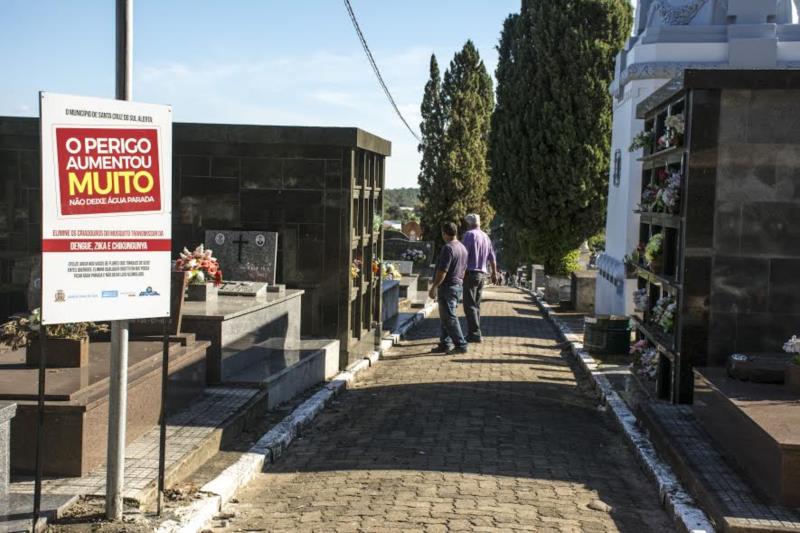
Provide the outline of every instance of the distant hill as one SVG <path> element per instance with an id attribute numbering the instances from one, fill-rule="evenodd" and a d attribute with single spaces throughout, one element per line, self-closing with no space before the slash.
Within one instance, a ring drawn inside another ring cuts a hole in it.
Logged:
<path id="1" fill-rule="evenodd" d="M 384 207 L 387 212 L 390 208 L 409 207 L 417 208 L 420 204 L 419 197 L 419 188 L 398 188 L 394 189 L 386 189 L 384 192 Z"/>

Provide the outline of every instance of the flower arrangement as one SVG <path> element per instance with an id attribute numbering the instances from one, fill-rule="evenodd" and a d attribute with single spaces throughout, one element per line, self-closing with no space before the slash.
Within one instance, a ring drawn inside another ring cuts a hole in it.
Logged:
<path id="1" fill-rule="evenodd" d="M 657 139 L 657 145 L 659 149 L 666 149 L 680 144 L 685 130 L 685 121 L 683 113 L 668 116 L 665 120 L 665 129 L 663 135 Z"/>
<path id="2" fill-rule="evenodd" d="M 371 266 L 373 275 L 374 274 L 379 274 L 381 271 L 381 265 L 382 265 L 381 261 L 376 258 L 373 258 Z"/>
<path id="3" fill-rule="evenodd" d="M 672 333 L 674 326 L 674 318 L 677 307 L 674 297 L 667 295 L 659 299 L 651 311 L 651 322 L 658 325 L 665 333 Z"/>
<path id="4" fill-rule="evenodd" d="M 646 186 L 643 191 L 639 208 L 641 212 L 661 212 L 674 214 L 679 211 L 680 192 L 682 177 L 679 172 L 670 172 L 663 168 L 658 170 L 653 181 Z"/>
<path id="5" fill-rule="evenodd" d="M 652 130 L 645 130 L 640 132 L 634 136 L 630 145 L 628 149 L 630 153 L 639 149 L 651 146 L 653 141 L 654 133 Z"/>
<path id="6" fill-rule="evenodd" d="M 647 288 L 642 288 L 636 291 L 635 291 L 633 295 L 634 307 L 636 311 L 643 312 L 649 308 L 649 297 L 648 293 Z"/>
<path id="7" fill-rule="evenodd" d="M 0 343 L 15 350 L 26 346 L 33 340 L 38 338 L 41 327 L 41 316 L 40 309 L 36 308 L 28 315 L 15 315 L 7 322 L 0 326 Z M 105 324 L 97 324 L 93 322 L 78 322 L 45 326 L 48 338 L 56 338 L 78 340 L 87 339 L 90 333 L 101 332 L 107 332 L 109 327 Z"/>
<path id="8" fill-rule="evenodd" d="M 401 254 L 402 259 L 407 261 L 411 261 L 417 264 L 421 263 L 427 259 L 426 255 L 422 250 L 416 249 L 408 249 Z"/>
<path id="9" fill-rule="evenodd" d="M 632 365 L 636 370 L 637 374 L 645 376 L 650 379 L 655 379 L 658 365 L 658 351 L 645 340 L 639 340 L 631 346 L 630 353 L 634 358 Z"/>
<path id="10" fill-rule="evenodd" d="M 797 354 L 793 361 L 796 364 L 800 364 L 800 339 L 795 334 L 791 338 L 784 343 L 783 348 L 784 352 Z"/>
<path id="11" fill-rule="evenodd" d="M 208 282 L 213 282 L 215 286 L 219 286 L 222 282 L 222 271 L 219 266 L 217 259 L 213 257 L 213 251 L 210 249 L 204 249 L 203 243 L 190 252 L 185 246 L 174 266 L 176 271 L 188 273 L 188 283 L 193 284 L 204 284 Z"/>
<path id="12" fill-rule="evenodd" d="M 351 279 L 356 280 L 358 279 L 361 273 L 362 263 L 361 259 L 354 259 L 351 265 L 350 270 Z"/>
<path id="13" fill-rule="evenodd" d="M 393 280 L 398 279 L 402 277 L 396 265 L 392 263 L 384 263 L 383 275 L 385 279 Z"/>
<path id="14" fill-rule="evenodd" d="M 653 234 L 645 246 L 644 255 L 645 259 L 648 265 L 652 268 L 653 264 L 660 259 L 662 252 L 664 235 L 661 233 Z"/>

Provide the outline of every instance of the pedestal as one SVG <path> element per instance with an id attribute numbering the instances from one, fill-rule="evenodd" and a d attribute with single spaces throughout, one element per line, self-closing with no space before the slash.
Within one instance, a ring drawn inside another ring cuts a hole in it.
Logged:
<path id="1" fill-rule="evenodd" d="M 207 383 L 212 384 L 223 382 L 226 378 L 237 374 L 255 362 L 247 348 L 271 339 L 278 339 L 287 346 L 296 345 L 300 338 L 301 300 L 302 290 L 286 290 L 285 293 L 267 293 L 264 297 L 253 298 L 220 296 L 215 300 L 203 302 L 185 302 L 183 311 L 182 331 L 196 334 L 198 338 L 210 342 L 207 363 Z"/>
<path id="2" fill-rule="evenodd" d="M 399 295 L 401 299 L 413 299 L 415 296 L 415 294 L 418 290 L 418 284 L 419 276 L 414 274 L 409 275 L 403 275 L 400 280 L 400 293 Z"/>
<path id="3" fill-rule="evenodd" d="M 582 313 L 594 313 L 595 301 L 597 270 L 587 270 L 585 271 L 576 271 L 571 274 L 571 300 L 574 311 Z"/>
<path id="4" fill-rule="evenodd" d="M 46 379 L 44 429 L 46 437 L 44 448 L 44 475 L 82 476 L 105 461 L 107 439 L 110 343 L 95 341 L 90 344 L 89 364 L 82 368 L 48 369 Z M 4 354 L 0 360 L 0 399 L 17 402 L 17 414 L 11 424 L 11 468 L 15 473 L 28 474 L 34 472 L 35 458 L 38 369 L 26 368 L 24 349 Z M 160 340 L 129 342 L 128 396 L 126 436 L 128 444 L 157 424 L 161 405 L 161 378 L 162 344 Z M 205 383 L 206 342 L 195 342 L 193 336 L 186 336 L 170 344 L 169 383 L 167 406 L 169 412 L 180 410 L 202 395 Z"/>

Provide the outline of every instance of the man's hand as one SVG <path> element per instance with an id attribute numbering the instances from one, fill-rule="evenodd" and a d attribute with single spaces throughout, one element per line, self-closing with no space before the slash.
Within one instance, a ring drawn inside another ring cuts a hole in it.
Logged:
<path id="1" fill-rule="evenodd" d="M 431 286 L 428 292 L 428 296 L 432 299 L 436 299 L 436 288 L 433 286 Z"/>

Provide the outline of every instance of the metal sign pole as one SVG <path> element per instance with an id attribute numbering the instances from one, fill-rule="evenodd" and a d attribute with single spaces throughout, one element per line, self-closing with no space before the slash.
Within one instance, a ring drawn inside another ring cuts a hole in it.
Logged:
<path id="1" fill-rule="evenodd" d="M 34 500 L 33 507 L 33 525 L 32 530 L 36 532 L 38 522 L 40 515 L 43 471 L 44 416 L 45 378 L 46 380 L 46 341 L 47 337 L 46 326 L 40 324 L 40 356 L 38 374 L 38 395 L 35 470 Z"/>
<path id="2" fill-rule="evenodd" d="M 168 372 L 170 341 L 170 324 L 171 318 L 169 317 L 164 319 L 163 341 L 162 362 L 161 397 L 161 410 L 159 420 L 160 426 L 159 449 L 158 488 L 157 513 L 161 517 L 162 511 L 163 499 L 165 484 L 165 460 L 167 401 Z"/>
<path id="3" fill-rule="evenodd" d="M 111 345 L 109 411 L 107 459 L 106 500 L 106 515 L 109 520 L 121 520 L 123 513 L 123 494 L 127 392 L 128 348 L 128 322 L 124 320 L 111 322 Z M 133 0 L 116 0 L 116 98 L 120 100 L 130 100 L 132 96 L 132 46 Z"/>

